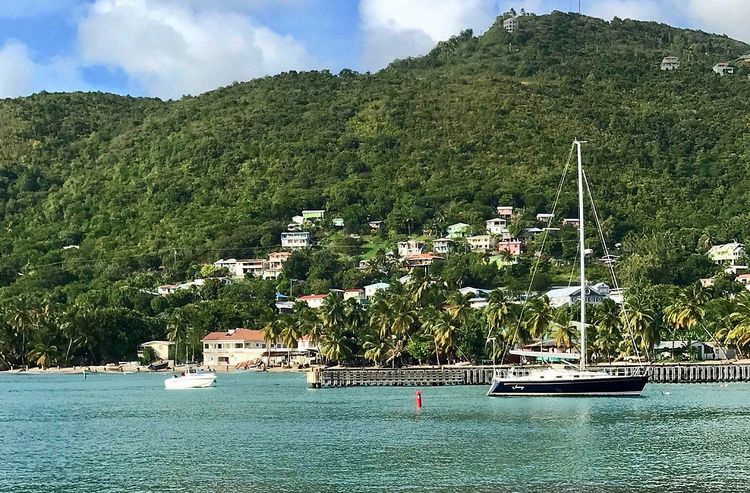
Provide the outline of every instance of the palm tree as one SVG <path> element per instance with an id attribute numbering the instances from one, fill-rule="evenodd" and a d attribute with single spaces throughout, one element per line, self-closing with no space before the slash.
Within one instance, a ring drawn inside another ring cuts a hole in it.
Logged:
<path id="1" fill-rule="evenodd" d="M 376 337 L 371 337 L 366 340 L 363 345 L 365 359 L 372 361 L 377 366 L 384 360 L 388 349 L 388 343 Z"/>
<path id="2" fill-rule="evenodd" d="M 292 323 L 292 321 L 285 317 L 278 320 L 280 327 L 279 333 L 278 335 L 283 343 L 287 346 L 288 352 L 288 363 L 291 363 L 291 350 L 293 346 L 296 347 L 298 341 L 302 334 L 296 324 Z"/>
<path id="3" fill-rule="evenodd" d="M 280 339 L 283 326 L 282 320 L 277 318 L 269 322 L 261 329 L 267 349 L 267 363 L 270 367 L 271 361 L 271 348 L 273 344 Z"/>
<path id="4" fill-rule="evenodd" d="M 526 303 L 524 320 L 520 327 L 524 329 L 524 334 L 519 334 L 522 340 L 528 339 L 529 336 L 535 338 L 541 338 L 545 336 L 555 320 L 555 311 L 550 302 L 547 296 L 530 298 Z"/>
<path id="5" fill-rule="evenodd" d="M 617 306 L 613 300 L 609 299 L 604 299 L 602 303 L 595 307 L 593 316 L 596 333 L 594 344 L 595 348 L 605 354 L 606 354 L 608 362 L 612 362 L 611 352 L 619 343 L 621 328 L 621 320 L 619 315 Z"/>
<path id="6" fill-rule="evenodd" d="M 578 333 L 577 327 L 574 325 L 572 316 L 567 306 L 563 306 L 558 309 L 555 319 L 553 334 L 557 348 L 562 348 L 569 349 L 574 346 L 574 341 Z M 586 355 L 581 355 L 582 359 Z"/>
<path id="7" fill-rule="evenodd" d="M 517 324 L 517 309 L 518 305 L 514 303 L 504 290 L 496 289 L 491 292 L 488 300 L 488 304 L 486 308 L 487 319 L 489 327 L 489 334 L 494 335 L 500 334 L 503 328 L 507 328 L 511 325 Z"/>
<path id="8" fill-rule="evenodd" d="M 341 328 L 337 328 L 326 332 L 323 336 L 321 342 L 321 353 L 330 360 L 334 360 L 340 362 L 352 357 L 354 345 L 350 333 Z"/>
<path id="9" fill-rule="evenodd" d="M 445 341 L 452 339 L 451 328 L 451 318 L 448 313 L 429 306 L 420 312 L 420 319 L 426 334 L 432 341 L 438 366 L 441 366 L 440 353 L 446 350 Z"/>
<path id="10" fill-rule="evenodd" d="M 672 357 L 674 360 L 674 354 L 675 334 L 678 329 L 684 330 L 688 340 L 686 348 L 690 347 L 690 336 L 689 331 L 693 329 L 696 325 L 702 322 L 705 316 L 705 305 L 709 298 L 708 294 L 701 286 L 695 285 L 681 291 L 674 303 L 666 308 L 665 313 L 668 322 L 673 326 L 672 339 Z"/>
<path id="11" fill-rule="evenodd" d="M 653 311 L 647 305 L 643 296 L 635 295 L 626 298 L 621 311 L 620 316 L 625 333 L 622 343 L 626 349 L 634 344 L 627 345 L 628 339 L 633 342 L 637 338 L 640 342 L 640 347 L 651 360 L 655 360 L 654 350 L 655 344 L 659 344 L 660 336 L 659 324 L 655 323 Z"/>
<path id="12" fill-rule="evenodd" d="M 330 293 L 323 301 L 319 310 L 320 312 L 320 317 L 324 327 L 327 329 L 331 329 L 343 327 L 346 321 L 346 310 L 342 299 L 338 296 Z"/>
<path id="13" fill-rule="evenodd" d="M 368 310 L 369 314 L 369 327 L 376 332 L 381 340 L 384 340 L 389 337 L 392 324 L 392 316 L 393 314 L 387 297 L 384 292 L 378 292 L 373 298 Z"/>
<path id="14" fill-rule="evenodd" d="M 56 364 L 59 352 L 58 347 L 50 342 L 48 334 L 40 340 L 33 343 L 31 351 L 29 352 L 29 356 L 35 361 L 36 365 L 44 369 Z"/>
<path id="15" fill-rule="evenodd" d="M 12 299 L 7 307 L 6 314 L 8 323 L 12 328 L 15 336 L 21 338 L 20 354 L 22 367 L 27 365 L 26 355 L 27 353 L 27 345 L 30 333 L 33 327 L 32 312 L 29 299 L 23 295 Z"/>
<path id="16" fill-rule="evenodd" d="M 168 322 L 166 335 L 168 340 L 175 343 L 175 365 L 177 364 L 179 356 L 179 345 L 181 341 L 184 341 L 187 335 L 187 326 L 186 321 L 183 317 L 181 311 L 178 310 L 173 313 Z"/>

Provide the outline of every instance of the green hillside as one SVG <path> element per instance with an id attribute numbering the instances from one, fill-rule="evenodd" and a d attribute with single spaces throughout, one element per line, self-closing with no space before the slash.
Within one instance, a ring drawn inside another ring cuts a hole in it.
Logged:
<path id="1" fill-rule="evenodd" d="M 528 218 L 549 208 L 573 137 L 587 140 L 585 159 L 611 242 L 667 231 L 694 250 L 700 241 L 742 239 L 750 235 L 750 66 L 738 66 L 734 76 L 717 77 L 710 66 L 750 53 L 750 46 L 726 37 L 643 22 L 615 20 L 610 23 L 578 15 L 557 13 L 520 18 L 520 29 L 511 35 L 502 28 L 502 18 L 481 37 L 466 32 L 441 44 L 425 57 L 398 61 L 376 74 L 312 72 L 281 74 L 170 102 L 101 94 L 42 94 L 0 102 L 0 254 L 0 282 L 6 298 L 23 293 L 53 297 L 64 303 L 87 291 L 117 282 L 134 285 L 137 272 L 152 272 L 141 284 L 184 279 L 193 265 L 219 258 L 261 256 L 275 248 L 290 217 L 304 208 L 324 208 L 345 218 L 349 232 L 357 232 L 370 219 L 384 219 L 392 234 L 460 221 L 479 225 L 501 203 L 524 209 Z M 658 66 L 664 55 L 680 56 L 681 69 L 664 73 Z M 561 213 L 575 215 L 573 187 L 562 196 Z"/>

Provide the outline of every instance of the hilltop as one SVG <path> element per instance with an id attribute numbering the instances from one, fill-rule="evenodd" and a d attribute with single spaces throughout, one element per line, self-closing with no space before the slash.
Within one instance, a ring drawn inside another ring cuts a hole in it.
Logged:
<path id="1" fill-rule="evenodd" d="M 578 15 L 523 16 L 515 33 L 506 32 L 500 20 L 480 37 L 467 32 L 441 43 L 425 57 L 397 61 L 376 74 L 292 72 L 225 87 L 200 96 L 168 102 L 103 94 L 42 94 L 0 102 L 0 181 L 1 185 L 0 284 L 10 287 L 7 294 L 63 288 L 62 300 L 91 286 L 129 278 L 136 272 L 164 268 L 165 277 L 180 279 L 193 264 L 225 257 L 255 257 L 274 249 L 290 217 L 304 208 L 324 208 L 343 218 L 352 233 L 372 219 L 383 219 L 394 234 L 459 221 L 476 224 L 489 217 L 497 204 L 514 205 L 532 215 L 549 207 L 572 137 L 587 139 L 586 159 L 612 243 L 642 233 L 673 232 L 695 247 L 698 239 L 742 239 L 750 234 L 750 135 L 749 68 L 739 64 L 733 76 L 717 77 L 710 66 L 750 53 L 750 46 L 726 37 L 643 22 L 616 20 L 609 22 Z M 658 65 L 666 54 L 681 57 L 680 70 L 662 72 Z M 573 189 L 562 197 L 562 215 L 574 213 Z"/>

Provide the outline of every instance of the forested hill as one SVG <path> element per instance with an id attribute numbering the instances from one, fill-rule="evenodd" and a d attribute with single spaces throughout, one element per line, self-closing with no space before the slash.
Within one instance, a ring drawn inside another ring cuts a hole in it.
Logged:
<path id="1" fill-rule="evenodd" d="M 479 223 L 500 203 L 524 207 L 528 215 L 548 209 L 573 136 L 587 140 L 584 157 L 613 242 L 629 234 L 669 230 L 721 240 L 750 236 L 750 67 L 739 66 L 734 76 L 717 77 L 710 69 L 715 62 L 734 60 L 750 51 L 750 46 L 724 37 L 652 23 L 615 20 L 610 23 L 580 15 L 521 16 L 519 30 L 511 35 L 502 28 L 502 18 L 481 37 L 468 32 L 442 43 L 425 57 L 399 61 L 375 74 L 311 72 L 290 73 L 239 84 L 173 102 L 99 94 L 43 94 L 0 102 L 0 218 L 0 283 L 14 290 L 51 287 L 91 279 L 118 280 L 137 270 L 164 266 L 175 275 L 192 262 L 234 256 L 256 256 L 274 247 L 289 218 L 304 208 L 325 208 L 344 217 L 350 229 L 372 219 L 385 219 L 391 231 L 404 231 L 437 221 Z M 680 56 L 681 69 L 664 73 L 658 66 L 664 55 Z M 562 202 L 562 213 L 574 214 L 572 186 Z M 80 250 L 62 250 L 65 245 L 80 245 Z"/>

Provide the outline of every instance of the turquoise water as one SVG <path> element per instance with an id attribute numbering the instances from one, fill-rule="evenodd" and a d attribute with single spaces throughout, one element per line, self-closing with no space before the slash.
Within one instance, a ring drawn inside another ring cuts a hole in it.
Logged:
<path id="1" fill-rule="evenodd" d="M 416 413 L 413 388 L 306 389 L 304 374 L 220 374 L 216 389 L 169 392 L 163 389 L 164 374 L 91 375 L 85 380 L 79 375 L 0 375 L 0 492 L 35 492 L 353 492 L 396 491 L 407 492 L 549 492 L 556 491 L 615 492 L 750 491 L 750 384 L 648 385 L 643 398 L 619 399 L 538 398 L 516 399 L 486 398 L 484 386 L 421 388 L 425 407 Z"/>

